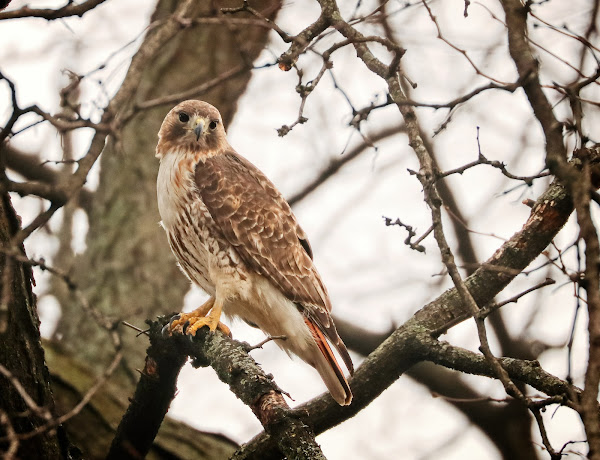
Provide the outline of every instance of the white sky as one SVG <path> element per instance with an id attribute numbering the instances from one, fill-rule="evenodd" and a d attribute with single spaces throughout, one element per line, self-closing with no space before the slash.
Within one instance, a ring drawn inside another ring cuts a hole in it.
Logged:
<path id="1" fill-rule="evenodd" d="M 421 231 L 430 226 L 430 214 L 423 202 L 420 184 L 406 169 L 419 169 L 405 136 L 400 135 L 379 144 L 347 167 L 295 210 L 312 243 L 317 264 L 332 296 L 334 313 L 372 330 L 386 330 L 391 323 L 400 324 L 451 284 L 437 275 L 443 270 L 433 239 L 425 240 L 426 254 L 416 253 L 404 245 L 405 231 L 384 226 L 382 216 L 397 217 Z M 105 85 L 92 78 L 84 80 L 82 99 L 85 112 L 94 116 L 119 85 L 153 9 L 152 1 L 107 2 L 83 17 L 51 22 L 30 19 L 0 22 L 0 70 L 17 83 L 20 106 L 36 103 L 51 113 L 58 109 L 58 89 L 66 83 L 62 68 L 86 74 L 115 53 L 104 70 L 95 74 Z M 296 119 L 299 99 L 294 90 L 298 77 L 274 67 L 256 71 L 229 131 L 230 143 L 269 175 L 286 196 L 292 195 L 342 152 L 349 139 L 352 147 L 361 140 L 349 126 L 349 106 L 326 75 L 307 102 L 305 114 L 310 120 L 281 139 L 275 129 Z M 404 376 L 364 411 L 318 438 L 328 459 L 396 459 L 401 451 L 403 459 L 499 459 L 494 447 L 458 412 Z M 477 159 L 476 126 L 480 127 L 481 151 L 490 159 L 504 161 L 513 174 L 536 174 L 543 165 L 543 139 L 522 91 L 514 93 L 486 92 L 455 112 L 448 128 L 433 139 L 442 169 L 450 169 Z M 408 50 L 402 61 L 408 76 L 419 85 L 411 97 L 423 102 L 445 102 L 486 83 L 460 54 L 439 40 L 425 10 L 419 5 L 403 10 L 403 1 L 389 2 L 397 40 Z M 530 210 L 520 202 L 526 198 L 536 198 L 546 185 L 541 179 L 531 188 L 502 193 L 517 185 L 490 168 L 478 167 L 450 181 L 472 229 L 484 234 L 473 236 L 481 261 L 524 224 Z M 169 414 L 202 429 L 224 433 L 242 443 L 261 429 L 251 412 L 218 381 L 211 369 L 184 369 L 179 382 L 180 391 Z M 517 72 L 507 55 L 504 26 L 490 17 L 487 7 L 502 18 L 498 2 L 473 3 L 465 20 L 463 0 L 431 3 L 447 39 L 466 50 L 484 72 L 506 82 L 514 81 Z M 504 308 L 508 327 L 517 336 L 532 317 L 527 335 L 562 348 L 568 339 L 575 306 L 571 287 L 558 284 Z M 325 389 L 316 373 L 298 360 L 291 360 L 274 345 L 252 354 L 300 404 Z M 384 83 L 368 72 L 350 49 L 334 53 L 334 71 L 337 81 L 358 109 L 384 97 Z M 534 10 L 547 20 L 579 32 L 586 26 L 591 7 L 587 0 L 569 2 L 551 1 Z M 585 439 L 579 420 L 569 409 L 546 412 L 547 429 L 555 449 L 568 440 Z M 14 139 L 14 145 L 51 160 L 61 156 L 58 138 L 43 124 Z M 285 4 L 277 23 L 292 34 L 316 18 L 318 8 L 294 0 Z M 542 27 L 531 32 L 532 38 L 577 66 L 576 42 Z M 574 73 L 562 63 L 539 49 L 545 83 L 570 81 Z M 580 385 L 586 362 L 585 315 L 582 311 L 575 343 L 574 378 Z M 469 321 L 451 330 L 444 340 L 474 350 L 479 346 L 473 325 Z M 28 241 L 29 256 L 50 258 L 57 245 L 55 238 L 40 231 Z M 373 114 L 364 128 L 366 135 L 401 121 L 396 108 L 389 107 Z M 558 347 L 539 357 L 545 369 L 563 378 L 566 371 L 566 350 Z M 431 136 L 445 119 L 447 110 L 417 109 L 425 134 Z M 545 278 L 549 272 L 543 269 L 527 277 L 520 277 L 498 298 L 505 299 Z M 469 377 L 476 387 L 494 397 L 505 397 L 500 385 L 491 380 Z M 35 200 L 15 199 L 25 224 L 41 209 Z M 42 296 L 41 307 L 46 331 L 50 329 L 59 307 Z M 270 62 L 287 47 L 273 34 L 269 48 L 257 62 Z M 233 328 L 235 338 L 258 342 L 262 335 L 239 323 Z M 319 60 L 302 56 L 300 63 L 308 80 L 318 72 Z M 10 115 L 6 86 L 0 82 L 0 123 Z M 559 248 L 575 240 L 574 226 L 570 223 L 556 240 Z M 82 132 L 76 137 L 76 155 L 84 154 L 91 134 Z M 203 293 L 192 289 L 185 302 L 196 306 Z M 63 5 L 60 1 L 29 1 L 31 7 Z M 38 293 L 43 293 L 47 283 L 38 272 Z M 586 119 L 587 130 L 598 121 L 596 113 Z M 571 269 L 575 268 L 573 250 L 566 257 Z M 78 219 L 80 236 L 85 232 L 85 219 Z M 371 11 L 373 2 L 364 1 L 361 11 Z M 211 416 L 197 419 L 198 407 Z M 447 237 L 455 242 L 447 220 Z M 81 237 L 75 246 L 81 250 L 85 246 Z M 14 0 L 11 9 L 26 3 Z M 364 30 L 379 33 L 372 24 Z"/>

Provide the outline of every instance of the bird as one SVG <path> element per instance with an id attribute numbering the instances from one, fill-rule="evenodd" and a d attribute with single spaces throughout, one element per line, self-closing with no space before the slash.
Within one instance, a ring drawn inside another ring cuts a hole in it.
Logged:
<path id="1" fill-rule="evenodd" d="M 307 236 L 300 226 L 288 203 L 272 182 L 253 164 L 235 151 L 228 141 L 220 112 L 208 102 L 187 99 L 168 111 L 159 131 L 156 156 L 160 161 L 157 179 L 158 211 L 171 249 L 183 273 L 210 296 L 206 303 L 190 313 L 180 313 L 172 321 L 168 332 L 192 335 L 206 325 L 213 333 L 217 328 L 229 335 L 229 328 L 219 321 L 222 313 L 231 318 L 238 317 L 272 337 L 282 337 L 275 342 L 287 353 L 296 355 L 317 370 L 334 400 L 341 405 L 350 405 L 353 395 L 344 371 L 332 349 L 337 350 L 351 376 L 354 371 L 352 360 L 343 341 L 338 334 L 330 313 L 332 306 L 327 290 L 313 262 L 313 254 Z"/>

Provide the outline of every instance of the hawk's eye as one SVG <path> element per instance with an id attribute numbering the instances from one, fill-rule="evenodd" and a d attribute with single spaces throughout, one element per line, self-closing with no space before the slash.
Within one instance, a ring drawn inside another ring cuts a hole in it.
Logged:
<path id="1" fill-rule="evenodd" d="M 182 113 L 179 113 L 179 120 L 184 123 L 188 122 L 189 120 L 189 115 L 184 112 L 180 112 Z"/>
<path id="2" fill-rule="evenodd" d="M 209 123 L 209 127 L 211 130 L 215 130 L 216 129 L 218 124 L 218 120 L 214 120 Z"/>

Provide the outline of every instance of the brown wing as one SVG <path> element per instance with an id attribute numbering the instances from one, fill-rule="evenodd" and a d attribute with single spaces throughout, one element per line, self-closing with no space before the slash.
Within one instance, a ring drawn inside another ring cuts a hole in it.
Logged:
<path id="1" fill-rule="evenodd" d="M 309 254 L 306 236 L 298 224 L 288 204 L 275 187 L 257 168 L 234 152 L 230 152 L 207 159 L 198 164 L 195 173 L 196 183 L 203 201 L 223 235 L 236 249 L 242 260 L 251 268 L 273 282 L 291 301 L 302 303 L 307 303 L 330 310 L 330 303 L 321 279 L 315 269 Z"/>
<path id="2" fill-rule="evenodd" d="M 306 235 L 297 222 L 288 204 L 280 193 L 264 174 L 248 161 L 232 150 L 223 154 L 212 157 L 198 163 L 195 172 L 195 180 L 201 197 L 213 219 L 228 242 L 234 246 L 240 257 L 251 269 L 264 276 L 280 289 L 285 296 L 299 305 L 307 316 L 317 323 L 340 352 L 350 371 L 352 371 L 352 363 L 330 317 L 331 305 L 324 285 L 311 259 L 312 253 Z"/>

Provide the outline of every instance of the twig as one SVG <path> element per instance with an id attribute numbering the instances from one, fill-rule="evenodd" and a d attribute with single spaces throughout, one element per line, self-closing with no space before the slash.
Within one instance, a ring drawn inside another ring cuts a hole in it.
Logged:
<path id="1" fill-rule="evenodd" d="M 477 130 L 478 159 L 477 160 L 462 166 L 445 172 L 441 172 L 437 174 L 437 180 L 455 174 L 463 174 L 466 170 L 479 165 L 488 165 L 500 170 L 502 174 L 511 179 L 515 180 L 524 181 L 529 186 L 533 185 L 533 180 L 551 175 L 550 171 L 543 171 L 536 175 L 530 176 L 518 176 L 511 173 L 506 169 L 506 165 L 499 161 L 491 161 L 486 158 L 481 151 L 480 139 L 479 135 L 480 133 L 480 129 L 478 125 Z"/>
<path id="2" fill-rule="evenodd" d="M 287 340 L 287 336 L 283 335 L 280 335 L 276 336 L 269 336 L 267 337 L 263 340 L 255 345 L 249 345 L 245 348 L 247 352 L 254 351 L 252 350 L 258 349 L 262 349 L 265 344 L 271 341 L 280 340 Z"/>
<path id="3" fill-rule="evenodd" d="M 248 0 L 243 0 L 243 3 L 241 7 L 233 8 L 221 8 L 221 12 L 226 15 L 229 14 L 233 14 L 241 12 L 247 12 L 259 19 L 259 24 L 271 28 L 276 31 L 283 41 L 287 43 L 291 42 L 294 38 L 285 32 L 275 23 L 250 6 Z"/>
<path id="4" fill-rule="evenodd" d="M 450 41 L 443 36 L 442 32 L 436 17 L 434 15 L 426 0 L 422 0 L 422 4 L 426 9 L 429 14 L 431 20 L 434 24 L 437 30 L 437 37 L 453 49 L 463 55 L 477 74 L 482 76 L 498 84 L 502 85 L 506 85 L 506 84 L 482 72 L 468 55 L 468 53 L 464 50 L 451 43 Z M 466 7 L 465 10 L 466 13 Z"/>
<path id="5" fill-rule="evenodd" d="M 484 318 L 488 316 L 493 312 L 508 304 L 512 303 L 516 303 L 522 297 L 532 292 L 547 286 L 552 285 L 556 283 L 556 281 L 548 277 L 547 279 L 530 288 L 527 289 L 501 302 L 491 304 L 484 307 L 480 309 L 477 315 L 479 317 Z"/>
<path id="6" fill-rule="evenodd" d="M 141 328 L 140 328 L 126 321 L 121 321 L 121 325 L 122 324 L 138 332 L 137 336 L 139 336 L 143 334 L 146 335 L 150 335 L 147 333 L 151 330 L 149 329 L 142 330 Z"/>
<path id="7" fill-rule="evenodd" d="M 18 435 L 14 428 L 8 415 L 6 412 L 0 409 L 0 425 L 5 433 L 8 443 L 8 447 L 2 455 L 3 460 L 13 460 L 17 458 L 17 454 L 20 442 Z"/>
<path id="8" fill-rule="evenodd" d="M 529 406 L 530 410 L 534 416 L 539 429 L 542 440 L 543 445 L 544 445 L 552 460 L 560 460 L 562 456 L 560 452 L 556 452 L 553 448 L 548 437 L 543 420 L 540 409 L 536 407 Z"/>
<path id="9" fill-rule="evenodd" d="M 413 242 L 412 238 L 417 235 L 412 226 L 402 223 L 398 217 L 394 222 L 391 218 L 383 216 L 384 222 L 386 226 L 398 226 L 403 227 L 408 231 L 408 236 L 405 240 L 404 243 L 412 249 L 424 253 L 426 248 L 420 244 L 433 230 L 433 226 L 430 226 L 417 240 Z"/>

